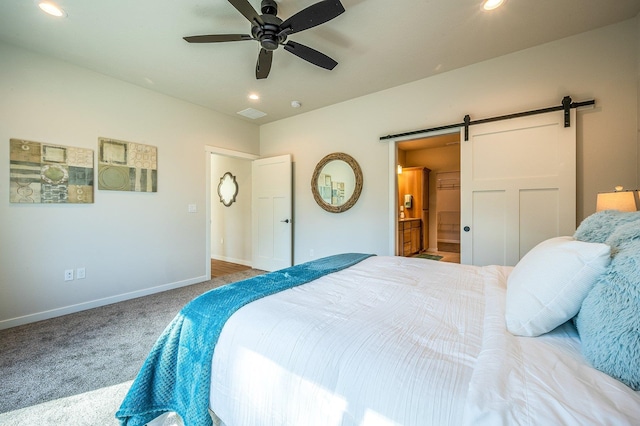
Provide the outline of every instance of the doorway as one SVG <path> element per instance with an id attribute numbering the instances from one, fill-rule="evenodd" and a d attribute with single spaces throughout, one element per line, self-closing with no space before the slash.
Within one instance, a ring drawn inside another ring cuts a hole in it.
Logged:
<path id="1" fill-rule="evenodd" d="M 460 196 L 460 262 L 464 264 L 513 266 L 535 245 L 546 239 L 562 235 L 571 235 L 575 230 L 576 204 L 576 126 L 569 125 L 576 122 L 576 112 L 574 107 L 563 114 L 556 108 L 471 122 L 471 128 L 457 127 L 457 140 L 450 140 L 447 144 L 459 146 Z M 409 156 L 411 143 L 429 143 L 433 137 L 452 134 L 450 125 L 433 131 L 413 132 L 398 136 L 406 139 L 395 140 L 389 147 L 390 231 L 390 252 L 398 254 L 397 178 L 394 169 L 404 161 L 408 164 L 430 164 Z M 432 229 L 434 219 L 431 215 L 427 226 Z M 399 151 L 398 146 L 404 142 L 408 143 Z M 389 140 L 395 136 L 384 137 Z"/>
<path id="2" fill-rule="evenodd" d="M 210 217 L 211 253 L 211 259 L 236 264 L 251 266 L 252 257 L 251 244 L 251 199 L 252 189 L 251 160 L 211 154 L 211 213 Z M 223 200 L 218 193 L 218 188 L 223 182 L 225 176 L 237 189 L 237 193 L 231 198 Z"/>
<path id="3" fill-rule="evenodd" d="M 205 208 L 206 212 L 205 229 L 205 241 L 206 247 L 205 254 L 206 276 L 212 276 L 212 260 L 222 261 L 245 266 L 252 266 L 251 251 L 251 234 L 246 231 L 251 229 L 251 162 L 260 157 L 250 154 L 206 145 L 205 149 L 206 183 L 206 191 Z M 220 201 L 217 190 L 220 179 L 226 172 L 230 172 L 238 181 L 238 193 L 234 202 L 229 207 L 225 207 Z"/>
<path id="4" fill-rule="evenodd" d="M 398 237 L 396 245 L 396 254 L 405 255 L 401 232 L 407 225 L 402 219 L 414 221 L 419 217 L 422 235 L 422 239 L 418 252 L 419 254 L 441 256 L 440 261 L 460 263 L 460 181 L 459 177 L 460 167 L 460 132 L 428 136 L 395 143 L 397 152 L 396 158 L 397 164 L 396 193 L 398 197 Z M 406 200 L 414 200 L 417 194 L 403 194 L 410 187 L 406 184 L 401 169 L 413 173 L 417 170 L 428 177 L 425 181 L 426 188 L 421 192 L 423 200 L 419 201 L 422 210 L 421 214 L 405 210 L 404 201 L 406 195 L 410 195 Z M 416 256 L 412 248 L 410 255 Z"/>
<path id="5" fill-rule="evenodd" d="M 206 221 L 205 225 L 206 243 L 206 275 L 211 275 L 212 260 L 219 260 L 269 271 L 291 266 L 293 257 L 292 244 L 292 172 L 290 155 L 262 158 L 256 155 L 221 148 L 205 146 L 206 166 Z M 229 203 L 223 202 L 223 197 L 218 195 L 218 186 L 228 173 L 237 184 L 235 202 Z"/>

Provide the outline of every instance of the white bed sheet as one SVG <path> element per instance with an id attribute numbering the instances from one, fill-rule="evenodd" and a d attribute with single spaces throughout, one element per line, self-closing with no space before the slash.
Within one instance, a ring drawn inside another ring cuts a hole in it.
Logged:
<path id="1" fill-rule="evenodd" d="M 576 424 L 637 424 L 640 419 L 640 396 L 622 384 L 589 367 L 580 355 L 577 335 L 569 326 L 542 338 L 517 338 L 506 333 L 504 323 L 504 296 L 509 267 L 476 267 L 409 258 L 375 256 L 349 268 L 304 285 L 261 299 L 242 308 L 229 319 L 220 336 L 213 356 L 210 407 L 227 426 L 345 425 Z"/>
<path id="2" fill-rule="evenodd" d="M 617 380 L 591 367 L 580 352 L 580 340 L 577 332 L 571 321 L 540 337 L 517 337 L 506 331 L 505 320 L 506 277 L 494 283 L 487 283 L 483 343 L 469 387 L 463 424 L 468 425 L 640 425 L 640 394 Z"/>

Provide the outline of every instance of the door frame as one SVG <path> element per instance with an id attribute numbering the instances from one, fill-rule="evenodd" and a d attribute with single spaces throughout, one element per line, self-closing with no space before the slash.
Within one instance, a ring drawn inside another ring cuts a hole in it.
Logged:
<path id="1" fill-rule="evenodd" d="M 211 273 L 211 210 L 212 194 L 211 181 L 212 177 L 211 172 L 211 155 L 218 155 L 252 161 L 260 158 L 260 156 L 253 154 L 207 145 L 205 145 L 205 174 L 206 178 L 205 187 L 205 245 L 205 276 L 210 277 Z"/>
<path id="2" fill-rule="evenodd" d="M 397 205 L 398 195 L 397 164 L 397 160 L 398 154 L 397 143 L 411 140 L 438 136 L 447 134 L 460 133 L 463 126 L 424 132 L 396 138 L 386 141 L 389 145 L 388 165 L 389 175 L 389 192 L 388 196 L 389 202 L 389 238 L 388 240 L 389 244 L 388 249 L 389 255 L 393 256 L 397 254 L 398 240 L 398 232 L 397 227 L 399 216 Z"/>

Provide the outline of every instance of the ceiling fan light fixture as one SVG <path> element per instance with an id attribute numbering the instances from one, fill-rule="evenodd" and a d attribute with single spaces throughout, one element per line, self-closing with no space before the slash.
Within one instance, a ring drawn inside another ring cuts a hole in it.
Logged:
<path id="1" fill-rule="evenodd" d="M 505 0 L 485 0 L 482 6 L 484 10 L 489 11 L 497 9 L 499 7 L 504 4 Z"/>
<path id="2" fill-rule="evenodd" d="M 38 6 L 41 10 L 50 15 L 57 17 L 66 17 L 67 15 L 65 11 L 54 3 L 49 1 L 38 1 Z"/>

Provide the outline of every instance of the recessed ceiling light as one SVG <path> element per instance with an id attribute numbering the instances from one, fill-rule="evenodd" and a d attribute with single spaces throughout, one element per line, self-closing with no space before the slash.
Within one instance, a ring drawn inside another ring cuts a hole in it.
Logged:
<path id="1" fill-rule="evenodd" d="M 259 95 L 255 93 L 250 93 L 252 94 L 249 94 L 248 98 L 252 100 L 259 100 L 260 98 L 260 96 Z"/>
<path id="2" fill-rule="evenodd" d="M 38 4 L 39 8 L 43 11 L 50 15 L 57 17 L 65 17 L 66 15 L 65 11 L 54 3 L 49 1 L 39 1 Z"/>
<path id="3" fill-rule="evenodd" d="M 493 10 L 499 7 L 503 4 L 505 0 L 485 0 L 483 4 L 483 9 L 488 11 Z"/>

